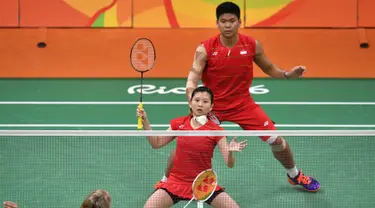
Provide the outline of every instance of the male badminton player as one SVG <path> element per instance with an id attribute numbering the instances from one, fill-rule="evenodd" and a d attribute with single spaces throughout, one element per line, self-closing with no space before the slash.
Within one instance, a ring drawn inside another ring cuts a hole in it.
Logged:
<path id="1" fill-rule="evenodd" d="M 221 33 L 203 42 L 196 48 L 193 65 L 187 79 L 186 94 L 189 101 L 193 91 L 198 85 L 199 79 L 206 86 L 212 90 L 215 96 L 215 102 L 210 119 L 219 123 L 223 121 L 227 121 L 235 123 L 245 130 L 276 130 L 274 124 L 258 104 L 256 104 L 250 94 L 249 89 L 252 83 L 253 77 L 253 62 L 255 62 L 264 73 L 274 78 L 297 78 L 302 77 L 306 69 L 303 65 L 295 67 L 288 72 L 278 68 L 266 56 L 260 43 L 252 37 L 238 33 L 241 24 L 240 15 L 240 8 L 235 3 L 229 2 L 225 2 L 216 7 L 217 26 Z M 313 177 L 304 175 L 301 170 L 300 172 L 296 167 L 291 150 L 287 142 L 280 136 L 264 136 L 260 139 L 270 144 L 274 157 L 285 167 L 287 174 L 288 182 L 293 185 L 301 185 L 306 191 L 314 192 L 319 190 L 320 184 Z M 173 157 L 172 153 L 165 174 L 167 175 L 172 165 Z M 165 175 L 156 187 L 167 180 Z"/>
<path id="2" fill-rule="evenodd" d="M 176 151 L 172 168 L 171 169 L 169 178 L 167 182 L 158 187 L 154 193 L 150 196 L 145 205 L 146 208 L 155 207 L 169 207 L 177 203 L 182 200 L 190 200 L 192 197 L 192 185 L 195 178 L 202 171 L 212 168 L 211 158 L 213 157 L 214 149 L 217 144 L 225 162 L 228 167 L 233 167 L 235 162 L 234 152 L 241 152 L 246 146 L 248 141 L 237 142 L 235 137 L 228 145 L 226 137 L 204 136 L 180 136 L 175 139 L 177 139 Z M 187 116 L 176 118 L 170 121 L 170 125 L 169 130 L 224 130 L 212 121 L 207 119 L 207 115 L 211 110 L 213 106 L 213 93 L 206 87 L 198 87 L 192 92 L 190 106 L 192 113 Z M 223 188 L 218 185 L 216 190 L 206 202 L 214 207 L 228 207 L 232 208 L 239 207 L 235 201 L 225 192 Z M 164 146 L 173 141 L 174 137 L 151 136 L 147 138 L 153 148 L 159 148 Z M 143 126 L 145 130 L 151 130 L 150 123 L 144 110 L 137 108 L 137 116 L 143 118 Z"/>

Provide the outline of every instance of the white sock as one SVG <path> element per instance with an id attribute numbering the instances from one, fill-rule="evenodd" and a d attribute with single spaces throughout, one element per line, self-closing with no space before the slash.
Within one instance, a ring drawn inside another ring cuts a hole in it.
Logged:
<path id="1" fill-rule="evenodd" d="M 294 168 L 288 169 L 287 170 L 288 175 L 292 178 L 295 178 L 299 173 L 298 168 L 297 170 L 296 166 L 292 167 Z"/>
<path id="2" fill-rule="evenodd" d="M 166 182 L 168 178 L 164 175 L 162 179 L 161 180 L 162 182 Z"/>

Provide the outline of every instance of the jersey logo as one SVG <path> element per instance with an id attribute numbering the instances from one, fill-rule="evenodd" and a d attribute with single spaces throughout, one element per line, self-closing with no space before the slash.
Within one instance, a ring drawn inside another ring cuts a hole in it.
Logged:
<path id="1" fill-rule="evenodd" d="M 264 121 L 264 126 L 268 126 L 269 122 L 267 120 L 265 123 Z"/>
<path id="2" fill-rule="evenodd" d="M 242 55 L 246 55 L 247 53 L 247 51 L 240 51 L 241 56 Z"/>
<path id="3" fill-rule="evenodd" d="M 219 53 L 216 51 L 211 54 L 214 56 L 215 56 Z"/>

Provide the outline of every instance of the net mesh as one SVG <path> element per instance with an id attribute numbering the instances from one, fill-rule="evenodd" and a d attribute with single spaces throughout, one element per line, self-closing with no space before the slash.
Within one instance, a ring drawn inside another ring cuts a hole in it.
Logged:
<path id="1" fill-rule="evenodd" d="M 153 185 L 162 178 L 170 152 L 175 148 L 175 141 L 160 149 L 152 149 L 147 140 L 145 135 L 197 134 L 228 135 L 228 142 L 235 136 L 240 140 L 248 139 L 248 146 L 242 153 L 235 153 L 236 161 L 235 167 L 231 169 L 226 166 L 220 153 L 216 147 L 212 160 L 212 164 L 218 176 L 219 185 L 226 188 L 226 192 L 242 207 L 371 207 L 375 207 L 375 131 L 279 131 L 267 132 L 235 131 L 205 132 L 119 131 L 36 131 L 0 131 L 0 201 L 16 201 L 20 207 L 78 207 L 93 189 L 107 189 L 112 197 L 112 207 L 142 207 L 154 190 Z M 282 135 L 291 147 L 297 167 L 307 175 L 311 175 L 321 183 L 321 190 L 316 193 L 308 193 L 287 183 L 286 171 L 274 157 L 267 143 L 261 142 L 257 136 L 263 135 Z M 188 202 L 180 202 L 175 207 L 182 207 Z M 197 207 L 197 203 L 191 203 L 188 207 Z"/>

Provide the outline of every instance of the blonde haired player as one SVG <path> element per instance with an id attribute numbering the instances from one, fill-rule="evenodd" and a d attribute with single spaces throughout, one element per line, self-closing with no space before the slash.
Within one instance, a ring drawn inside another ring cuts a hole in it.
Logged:
<path id="1" fill-rule="evenodd" d="M 111 206 L 111 197 L 109 193 L 105 190 L 101 189 L 99 189 L 91 192 L 89 196 L 84 200 L 81 206 L 81 208 L 110 208 Z"/>
<path id="2" fill-rule="evenodd" d="M 92 191 L 87 197 L 82 204 L 80 208 L 111 208 L 111 197 L 109 193 L 105 190 L 101 189 L 99 189 Z M 2 204 L 4 204 L 4 208 L 18 208 L 18 207 L 17 203 L 10 201 L 6 201 Z"/>

